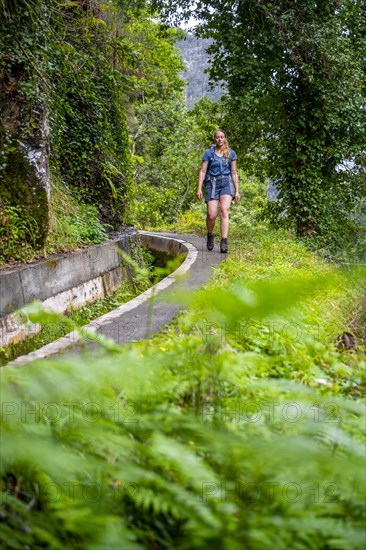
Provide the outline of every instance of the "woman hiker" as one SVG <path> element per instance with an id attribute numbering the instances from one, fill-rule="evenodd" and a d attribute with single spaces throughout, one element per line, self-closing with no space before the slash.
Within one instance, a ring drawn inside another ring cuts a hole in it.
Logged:
<path id="1" fill-rule="evenodd" d="M 199 175 L 197 194 L 197 199 L 202 200 L 202 185 L 205 184 L 205 201 L 207 205 L 207 216 L 206 220 L 207 230 L 207 248 L 211 251 L 214 247 L 214 229 L 215 223 L 218 213 L 218 206 L 220 202 L 220 224 L 221 232 L 220 253 L 228 253 L 228 242 L 227 242 L 229 223 L 229 212 L 232 200 L 235 197 L 237 204 L 240 200 L 236 163 L 237 157 L 235 152 L 229 148 L 226 135 L 223 130 L 219 129 L 214 132 L 214 138 L 215 144 L 205 151 Z"/>

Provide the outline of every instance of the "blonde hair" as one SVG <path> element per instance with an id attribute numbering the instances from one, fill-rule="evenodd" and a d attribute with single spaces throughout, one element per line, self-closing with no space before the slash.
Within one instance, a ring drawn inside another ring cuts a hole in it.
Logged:
<path id="1" fill-rule="evenodd" d="M 227 136 L 225 131 L 219 128 L 215 131 L 213 137 L 215 141 L 216 135 L 219 131 L 220 132 L 224 134 L 225 140 L 222 150 L 223 151 L 223 155 L 227 162 L 229 162 L 228 161 L 230 157 L 230 151 L 227 139 Z"/>

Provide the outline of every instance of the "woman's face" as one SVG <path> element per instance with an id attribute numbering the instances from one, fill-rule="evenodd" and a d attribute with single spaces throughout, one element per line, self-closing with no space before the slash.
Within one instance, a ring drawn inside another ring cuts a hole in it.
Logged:
<path id="1" fill-rule="evenodd" d="M 225 135 L 224 133 L 219 131 L 215 133 L 214 139 L 217 146 L 220 147 L 224 144 L 226 140 Z"/>

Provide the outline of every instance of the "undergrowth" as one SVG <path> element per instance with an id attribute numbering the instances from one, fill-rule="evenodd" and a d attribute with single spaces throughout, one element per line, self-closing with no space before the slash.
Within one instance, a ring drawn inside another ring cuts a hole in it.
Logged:
<path id="1" fill-rule="evenodd" d="M 60 182 L 52 185 L 49 216 L 50 222 L 50 228 L 46 243 L 46 253 L 51 253 L 59 251 L 67 251 L 72 250 L 87 244 L 97 244 L 108 239 L 105 226 L 99 220 L 97 207 L 93 205 L 84 203 L 69 189 Z"/>
<path id="2" fill-rule="evenodd" d="M 364 459 L 365 415 L 363 397 L 365 390 L 365 356 L 360 341 L 352 349 L 339 349 L 337 337 L 346 330 L 354 302 L 362 298 L 362 273 L 325 264 L 286 231 L 243 230 L 232 226 L 229 259 L 216 268 L 211 282 L 198 294 L 180 296 L 187 308 L 168 329 L 150 340 L 123 347 L 100 338 L 101 349 L 76 356 L 66 355 L 56 360 L 39 362 L 20 370 L 2 369 L 3 424 L 1 457 L 3 544 L 12 550 L 24 547 L 154 549 L 158 548 L 203 549 L 210 547 L 227 549 L 361 549 L 365 545 L 364 521 L 365 475 Z M 31 319 L 42 322 L 42 313 Z"/>
<path id="3" fill-rule="evenodd" d="M 0 204 L 0 268 L 20 262 L 29 262 L 41 257 L 45 257 L 54 253 L 74 250 L 89 244 L 98 244 L 108 239 L 107 228 L 100 222 L 97 208 L 93 205 L 83 203 L 63 183 L 53 181 L 49 205 L 49 229 L 44 246 L 40 250 L 37 245 L 36 240 L 37 229 L 35 220 L 24 214 L 21 206 L 11 206 L 4 204 Z"/>

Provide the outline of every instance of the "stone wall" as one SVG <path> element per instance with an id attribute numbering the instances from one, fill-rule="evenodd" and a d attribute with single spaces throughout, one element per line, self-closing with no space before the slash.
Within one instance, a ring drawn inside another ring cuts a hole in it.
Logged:
<path id="1" fill-rule="evenodd" d="M 0 272 L 0 346 L 4 347 L 22 340 L 28 335 L 39 331 L 40 327 L 20 319 L 12 313 L 35 300 L 40 300 L 47 310 L 60 313 L 64 313 L 72 309 L 77 309 L 86 303 L 91 302 L 98 298 L 102 298 L 116 290 L 124 280 L 131 280 L 134 274 L 132 268 L 122 259 L 121 250 L 138 261 L 141 257 L 139 236 L 136 230 L 131 230 L 128 234 L 119 236 L 116 240 L 93 246 L 89 246 L 80 251 L 56 255 L 49 259 L 18 267 L 5 269 Z"/>

